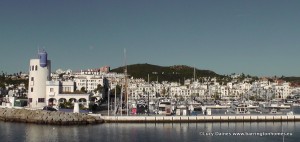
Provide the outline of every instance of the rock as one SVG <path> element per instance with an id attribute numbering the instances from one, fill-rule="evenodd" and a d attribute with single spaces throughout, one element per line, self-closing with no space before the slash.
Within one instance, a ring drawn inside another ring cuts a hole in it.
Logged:
<path id="1" fill-rule="evenodd" d="M 88 124 L 92 124 L 96 123 L 95 119 L 89 118 L 88 117 L 87 122 Z"/>

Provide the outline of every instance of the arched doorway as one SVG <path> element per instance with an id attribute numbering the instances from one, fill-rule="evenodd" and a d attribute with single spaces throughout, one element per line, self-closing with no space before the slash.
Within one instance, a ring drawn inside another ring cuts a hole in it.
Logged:
<path id="1" fill-rule="evenodd" d="M 48 106 L 56 106 L 57 104 L 57 100 L 54 98 L 49 98 L 48 101 Z"/>
<path id="2" fill-rule="evenodd" d="M 69 101 L 70 102 L 75 103 L 73 102 L 77 102 L 77 99 L 73 98 L 70 98 Z"/>
<path id="3" fill-rule="evenodd" d="M 60 98 L 58 101 L 60 102 L 58 103 L 63 103 L 68 101 L 64 98 Z"/>
<path id="4" fill-rule="evenodd" d="M 88 101 L 84 98 L 81 98 L 78 100 L 81 104 L 82 102 L 86 102 Z"/>

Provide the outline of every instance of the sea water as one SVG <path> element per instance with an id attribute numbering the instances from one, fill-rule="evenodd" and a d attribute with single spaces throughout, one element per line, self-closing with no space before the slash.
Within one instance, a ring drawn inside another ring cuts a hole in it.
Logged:
<path id="1" fill-rule="evenodd" d="M 292 141 L 296 142 L 300 140 L 300 122 L 264 122 L 230 123 L 150 123 L 134 123 L 130 124 L 112 123 L 94 125 L 66 126 L 44 125 L 22 123 L 0 122 L 0 142 L 18 142 L 22 141 L 27 142 L 70 142 L 68 141 L 75 142 L 79 141 L 86 142 L 133 142 L 138 141 L 149 142 L 147 141 L 162 142 L 166 141 L 175 142 L 197 142 L 208 141 L 223 142 L 227 141 L 234 142 L 251 142 L 255 141 L 260 142 L 280 142 L 284 141 L 288 142 Z"/>

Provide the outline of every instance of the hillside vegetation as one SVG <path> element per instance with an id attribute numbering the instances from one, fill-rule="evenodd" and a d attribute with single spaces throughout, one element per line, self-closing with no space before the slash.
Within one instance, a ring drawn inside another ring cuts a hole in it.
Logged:
<path id="1" fill-rule="evenodd" d="M 148 80 L 148 73 L 149 75 L 150 81 L 155 81 L 158 79 L 159 83 L 161 81 L 167 81 L 172 82 L 176 81 L 177 83 L 180 79 L 181 83 L 184 79 L 193 78 L 194 76 L 194 68 L 189 66 L 181 65 L 169 66 L 165 67 L 156 65 L 146 64 L 132 64 L 134 65 L 129 65 L 127 66 L 128 74 L 129 76 L 133 76 L 135 78 L 142 78 L 146 80 Z M 209 77 L 207 76 L 214 77 L 219 77 L 221 76 L 212 71 L 208 70 L 203 70 L 195 69 L 196 74 L 196 78 L 203 77 Z M 111 70 L 112 72 L 123 73 L 124 71 L 124 67 L 121 67 Z"/>

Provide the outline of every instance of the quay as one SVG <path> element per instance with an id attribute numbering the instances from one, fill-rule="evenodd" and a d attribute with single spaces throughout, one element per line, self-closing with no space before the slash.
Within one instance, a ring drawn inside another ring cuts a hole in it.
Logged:
<path id="1" fill-rule="evenodd" d="M 215 122 L 295 122 L 300 121 L 300 115 L 217 115 L 213 116 L 214 115 L 210 116 L 100 116 L 100 118 L 104 120 L 107 123 L 196 123 Z M 93 115 L 96 116 L 98 115 Z"/>

